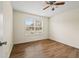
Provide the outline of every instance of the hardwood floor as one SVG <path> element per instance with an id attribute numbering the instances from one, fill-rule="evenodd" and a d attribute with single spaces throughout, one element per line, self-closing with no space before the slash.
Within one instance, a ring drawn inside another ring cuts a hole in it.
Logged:
<path id="1" fill-rule="evenodd" d="M 78 58 L 79 56 L 79 49 L 74 48 L 63 44 L 52 40 L 46 39 L 48 40 L 43 40 L 32 42 L 20 44 L 14 45 L 10 58 Z"/>

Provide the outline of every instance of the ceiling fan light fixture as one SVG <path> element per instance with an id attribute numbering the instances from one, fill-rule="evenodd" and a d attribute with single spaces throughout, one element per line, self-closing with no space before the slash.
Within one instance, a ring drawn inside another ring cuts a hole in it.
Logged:
<path id="1" fill-rule="evenodd" d="M 53 12 L 55 9 L 56 8 L 52 8 Z"/>

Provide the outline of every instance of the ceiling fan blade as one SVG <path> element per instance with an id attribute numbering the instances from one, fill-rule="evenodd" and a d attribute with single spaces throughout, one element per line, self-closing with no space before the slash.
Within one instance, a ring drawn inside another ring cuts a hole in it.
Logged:
<path id="1" fill-rule="evenodd" d="M 43 8 L 44 11 L 46 9 L 51 6 L 46 6 L 48 7 Z"/>
<path id="2" fill-rule="evenodd" d="M 46 3 L 51 5 L 55 3 L 57 1 L 46 1 Z"/>
<path id="3" fill-rule="evenodd" d="M 50 4 L 46 1 L 45 0 L 46 4 Z"/>
<path id="4" fill-rule="evenodd" d="M 66 3 L 64 2 L 60 2 L 58 3 L 53 4 L 55 5 L 64 5 Z"/>

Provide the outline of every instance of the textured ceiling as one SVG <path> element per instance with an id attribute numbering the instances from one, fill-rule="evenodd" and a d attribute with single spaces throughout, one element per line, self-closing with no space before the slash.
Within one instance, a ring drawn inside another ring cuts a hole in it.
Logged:
<path id="1" fill-rule="evenodd" d="M 61 13 L 65 11 L 71 10 L 74 9 L 79 8 L 79 1 L 65 1 L 66 4 L 63 6 L 61 6 L 57 8 L 53 11 L 52 12 L 51 7 L 45 10 L 42 9 L 46 6 L 46 3 L 43 1 L 23 1 L 25 2 L 21 1 L 22 2 L 18 1 L 14 1 L 13 3 L 12 1 L 12 5 L 15 10 L 17 10 L 30 13 L 42 16 L 50 17 L 56 14 Z"/>

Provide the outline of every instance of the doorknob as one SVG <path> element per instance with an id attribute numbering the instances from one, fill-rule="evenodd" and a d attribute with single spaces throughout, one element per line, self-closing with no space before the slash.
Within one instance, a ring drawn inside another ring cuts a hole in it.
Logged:
<path id="1" fill-rule="evenodd" d="M 0 46 L 5 45 L 8 43 L 6 42 L 1 42 L 0 40 Z"/>

